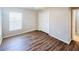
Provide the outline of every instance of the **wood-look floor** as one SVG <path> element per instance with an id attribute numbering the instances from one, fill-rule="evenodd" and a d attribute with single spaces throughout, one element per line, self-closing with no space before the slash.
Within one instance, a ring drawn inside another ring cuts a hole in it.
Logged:
<path id="1" fill-rule="evenodd" d="M 3 39 L 2 44 L 0 46 L 0 50 L 3 51 L 78 51 L 79 49 L 79 42 L 77 42 L 73 40 L 70 45 L 68 45 L 60 41 L 55 38 L 54 38 L 43 32 L 39 31 L 34 31 L 27 33 L 18 35 L 16 36 L 11 37 Z"/>

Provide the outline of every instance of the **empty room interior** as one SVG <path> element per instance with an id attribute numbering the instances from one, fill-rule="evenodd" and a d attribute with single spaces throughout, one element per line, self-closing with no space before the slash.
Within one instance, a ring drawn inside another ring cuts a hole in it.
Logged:
<path id="1" fill-rule="evenodd" d="M 0 51 L 79 51 L 79 8 L 77 7 L 0 7 Z"/>

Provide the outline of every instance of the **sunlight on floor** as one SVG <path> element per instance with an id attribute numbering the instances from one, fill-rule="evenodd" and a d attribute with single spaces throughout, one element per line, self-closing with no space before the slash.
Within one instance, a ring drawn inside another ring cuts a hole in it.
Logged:
<path id="1" fill-rule="evenodd" d="M 74 35 L 74 40 L 79 42 L 79 36 L 78 35 Z"/>

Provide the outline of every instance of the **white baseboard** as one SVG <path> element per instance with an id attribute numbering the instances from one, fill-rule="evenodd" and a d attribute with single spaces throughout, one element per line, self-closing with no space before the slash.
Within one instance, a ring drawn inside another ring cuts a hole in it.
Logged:
<path id="1" fill-rule="evenodd" d="M 61 40 L 61 38 L 59 38 L 53 35 L 49 34 L 51 37 L 54 37 L 59 40 L 69 45 L 71 41 L 72 40 L 69 41 Z"/>
<path id="2" fill-rule="evenodd" d="M 52 35 L 48 33 L 46 34 L 48 34 L 52 37 L 53 37 L 69 45 L 71 41 L 69 38 L 70 41 L 60 40 L 62 39 L 55 36 L 56 35 Z M 42 31 L 41 29 L 40 31 Z M 44 31 L 43 30 L 43 32 L 44 32 Z M 45 33 L 46 33 L 46 32 L 45 31 Z"/>
<path id="3" fill-rule="evenodd" d="M 52 37 L 54 37 L 67 44 L 70 44 L 71 40 L 69 41 L 62 40 L 59 38 L 55 36 L 48 33 L 46 34 L 48 34 Z M 33 30 L 29 30 L 31 31 L 27 31 L 25 32 L 19 33 L 12 35 L 4 37 L 2 38 L 5 38 L 17 35 L 25 33 L 32 31 L 35 31 Z M 0 43 L 2 42 L 2 39 L 0 39 L 1 40 Z"/>
<path id="4" fill-rule="evenodd" d="M 27 31 L 15 34 L 3 37 L 4 38 L 5 38 L 18 35 L 21 34 L 33 31 L 36 31 L 34 30 L 30 30 L 28 31 Z"/>

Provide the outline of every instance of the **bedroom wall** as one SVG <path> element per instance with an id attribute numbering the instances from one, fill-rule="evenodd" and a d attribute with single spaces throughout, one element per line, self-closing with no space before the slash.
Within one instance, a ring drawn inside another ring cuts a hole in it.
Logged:
<path id="1" fill-rule="evenodd" d="M 37 30 L 37 12 L 36 12 L 33 10 L 26 9 L 20 8 L 3 8 L 3 36 L 4 38 L 7 37 L 15 35 L 22 33 L 29 32 L 30 31 Z M 9 20 L 8 15 L 10 11 L 21 12 L 22 12 L 23 16 L 22 21 L 23 23 L 22 24 L 23 28 L 20 30 L 10 32 L 9 29 L 8 25 L 9 27 Z"/>
<path id="2" fill-rule="evenodd" d="M 39 26 L 38 24 L 38 30 L 41 30 L 47 33 L 49 33 L 49 11 L 47 10 L 42 10 L 38 12 L 38 22 Z"/>
<path id="3" fill-rule="evenodd" d="M 46 32 L 46 30 L 48 34 L 48 31 L 50 36 L 51 34 L 51 36 L 56 38 L 68 44 L 70 43 L 71 39 L 71 12 L 70 8 L 62 7 L 55 7 L 51 8 L 45 9 L 39 12 L 39 22 L 40 20 L 39 25 L 39 30 L 44 31 Z M 41 17 L 40 18 L 40 16 L 41 16 Z M 43 20 L 45 21 L 42 21 Z M 49 22 L 49 23 L 48 24 L 48 22 Z M 47 28 L 47 26 L 48 26 L 48 27 Z M 49 29 L 48 30 L 48 28 L 49 28 Z"/>
<path id="4" fill-rule="evenodd" d="M 41 30 L 45 32 L 49 33 L 50 36 L 51 34 L 51 36 L 56 38 L 64 42 L 69 44 L 71 40 L 71 12 L 70 8 L 64 7 L 57 7 L 55 8 L 56 7 L 50 8 L 49 8 L 38 11 L 38 14 L 37 11 L 27 9 L 17 8 L 3 8 L 3 37 L 7 37 L 15 35 L 22 33 L 29 32 L 29 31 L 38 30 L 36 29 Z M 22 23 L 23 27 L 21 30 L 10 32 L 9 29 L 8 24 L 9 24 L 8 20 L 9 20 L 8 16 L 7 16 L 9 11 L 11 11 L 22 12 L 23 14 L 23 25 Z"/>
<path id="5" fill-rule="evenodd" d="M 2 29 L 1 18 L 1 9 L 0 11 L 0 38 L 2 35 Z"/>
<path id="6" fill-rule="evenodd" d="M 49 32 L 50 30 L 50 35 L 64 42 L 69 44 L 71 40 L 71 9 L 66 7 L 60 7 L 58 8 L 51 8 L 50 11 L 50 22 L 49 20 L 50 24 L 49 22 L 50 26 L 49 25 L 50 29 Z"/>
<path id="7" fill-rule="evenodd" d="M 0 45 L 2 41 L 2 18 L 1 15 L 2 17 L 1 12 L 1 8 L 0 11 Z"/>

